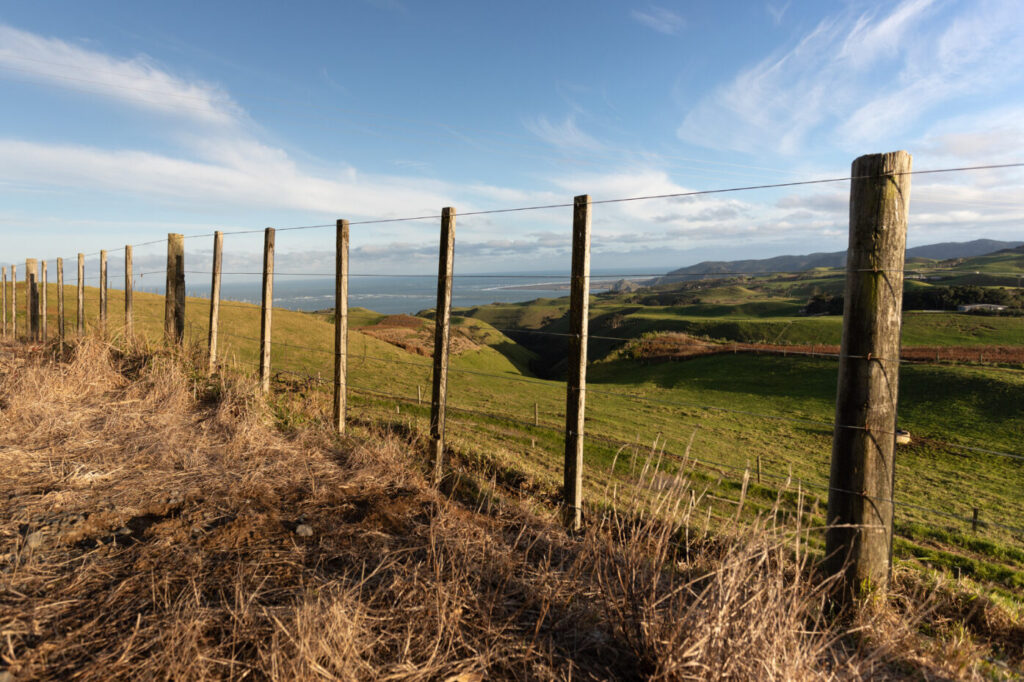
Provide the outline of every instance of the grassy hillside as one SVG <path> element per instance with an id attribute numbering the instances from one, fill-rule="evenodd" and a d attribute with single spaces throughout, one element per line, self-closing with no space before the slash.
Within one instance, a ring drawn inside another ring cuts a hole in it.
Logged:
<path id="1" fill-rule="evenodd" d="M 808 493 L 808 520 L 823 524 L 837 365 L 830 359 L 765 357 L 726 354 L 651 366 L 625 360 L 592 363 L 587 404 L 587 499 L 600 506 L 610 503 L 616 487 L 634 483 L 646 451 L 666 449 L 661 465 L 668 474 L 678 469 L 678 457 L 689 447 L 693 476 L 715 490 L 714 512 L 726 518 L 739 495 L 743 470 L 762 461 L 762 486 L 754 486 L 748 512 L 771 506 L 777 488 L 790 476 Z M 901 373 L 900 425 L 913 433 L 915 443 L 900 450 L 897 479 L 898 520 L 908 536 L 898 555 L 908 561 L 935 546 L 969 556 L 974 563 L 958 570 L 1011 592 L 1024 592 L 1024 559 L 1021 535 L 993 526 L 983 527 L 986 546 L 979 546 L 966 525 L 942 514 L 969 517 L 978 506 L 982 521 L 1024 528 L 1024 514 L 1017 503 L 1023 479 L 1021 461 L 960 449 L 957 445 L 1018 452 L 1024 417 L 1017 408 L 1024 399 L 1024 372 L 978 366 L 906 366 Z M 534 355 L 483 320 L 459 316 L 454 324 L 464 346 L 451 360 L 448 437 L 458 455 L 547 495 L 555 495 L 561 480 L 562 427 L 565 405 L 565 384 L 530 375 Z M 352 413 L 426 434 L 431 370 L 430 357 L 403 349 L 374 335 L 389 317 L 356 308 L 353 312 L 348 358 Z M 275 309 L 272 364 L 280 388 L 315 394 L 332 375 L 333 329 L 328 316 Z M 259 330 L 258 307 L 225 301 L 221 319 L 221 358 L 242 372 L 255 373 Z M 908 316 L 907 337 L 929 342 L 973 333 L 983 340 L 1015 334 L 1020 330 L 991 324 L 1008 320 L 951 315 Z M 838 339 L 839 318 L 784 318 L 754 322 L 722 316 L 704 318 L 708 324 L 733 325 L 734 336 L 778 329 L 777 339 L 833 328 Z M 150 294 L 136 294 L 136 328 L 150 340 L 161 338 L 163 298 Z M 669 329 L 672 316 L 643 310 L 620 316 L 616 329 Z M 207 332 L 208 301 L 188 299 L 188 339 L 204 344 Z M 109 329 L 117 335 L 123 318 L 119 292 L 111 292 Z M 280 418 L 295 425 L 319 417 L 281 410 Z M 95 321 L 96 291 L 88 291 L 86 317 Z M 599 323 L 613 324 L 599 300 L 594 307 Z M 925 527 L 941 529 L 941 541 L 920 534 Z M 955 565 L 954 559 L 930 557 L 933 565 Z M 502 306 L 509 311 L 530 306 Z M 739 288 L 729 295 L 745 296 Z"/>
<path id="2" fill-rule="evenodd" d="M 1024 659 L 1020 646 L 1021 612 L 970 588 L 898 567 L 891 595 L 825 619 L 817 579 L 797 534 L 764 518 L 750 526 L 733 523 L 710 532 L 704 514 L 712 497 L 683 477 L 667 490 L 649 475 L 642 501 L 623 491 L 614 509 L 592 511 L 586 534 L 571 538 L 559 527 L 555 502 L 457 456 L 441 490 L 428 484 L 429 452 L 422 438 L 403 431 L 401 422 L 361 416 L 340 439 L 319 419 L 297 423 L 287 415 L 319 413 L 321 395 L 280 385 L 269 404 L 253 398 L 254 384 L 239 375 L 205 376 L 201 355 L 158 353 L 93 337 L 54 356 L 32 347 L 4 343 L 0 351 L 0 550 L 6 569 L 0 576 L 3 677 L 18 679 L 434 679 L 464 682 L 486 679 L 677 679 L 691 675 L 786 680 L 905 676 L 1009 678 Z M 648 498 L 676 512 L 642 518 Z"/>

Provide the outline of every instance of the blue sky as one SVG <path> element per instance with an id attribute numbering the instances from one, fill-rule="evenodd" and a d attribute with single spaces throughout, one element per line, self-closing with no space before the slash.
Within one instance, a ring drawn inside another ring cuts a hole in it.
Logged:
<path id="1" fill-rule="evenodd" d="M 433 214 L 447 204 L 461 211 L 568 202 L 581 192 L 599 199 L 844 176 L 856 155 L 903 148 L 913 153 L 915 169 L 1024 161 L 1024 15 L 1018 2 L 949 0 L 660 3 L 596 2 L 415 2 L 407 0 L 265 3 L 0 2 L 0 260 L 64 256 L 161 238 L 170 230 L 186 234 Z M 704 260 L 844 249 L 848 186 L 842 184 L 594 206 L 594 266 L 629 269 L 672 267 Z M 1020 169 L 914 177 L 910 244 L 980 238 L 1019 239 L 1024 199 Z M 465 272 L 567 268 L 571 211 L 563 209 L 459 218 L 457 267 Z M 353 269 L 366 271 L 431 272 L 438 223 L 423 221 L 353 227 Z M 331 269 L 332 230 L 279 233 L 279 269 Z M 260 235 L 227 237 L 228 267 L 257 263 Z M 161 259 L 160 245 L 138 251 L 143 268 Z M 187 242 L 197 265 L 210 246 L 197 238 Z"/>

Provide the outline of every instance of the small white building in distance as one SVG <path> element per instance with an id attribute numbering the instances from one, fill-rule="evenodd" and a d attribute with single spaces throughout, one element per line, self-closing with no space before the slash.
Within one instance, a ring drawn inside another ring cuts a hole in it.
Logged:
<path id="1" fill-rule="evenodd" d="M 997 312 L 1006 310 L 1006 306 L 995 304 L 969 304 L 967 305 L 959 305 L 957 309 L 959 312 L 990 311 Z"/>

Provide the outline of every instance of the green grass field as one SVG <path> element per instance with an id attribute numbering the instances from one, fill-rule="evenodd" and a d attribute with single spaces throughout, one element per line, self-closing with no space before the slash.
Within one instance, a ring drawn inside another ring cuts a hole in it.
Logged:
<path id="1" fill-rule="evenodd" d="M 794 510 L 797 486 L 808 495 L 803 510 L 811 523 L 824 523 L 837 364 L 829 359 L 724 354 L 662 364 L 614 360 L 593 362 L 588 373 L 586 475 L 588 501 L 609 504 L 617 486 L 631 486 L 656 441 L 663 471 L 675 472 L 678 457 L 690 443 L 690 475 L 708 488 L 711 510 L 723 516 L 734 514 L 744 469 L 761 461 L 762 485 L 750 487 L 745 513 L 769 509 L 787 478 L 792 482 L 782 499 Z M 897 546 L 898 557 L 967 574 L 1009 593 L 1024 594 L 1024 536 L 986 523 L 1024 528 L 1024 512 L 1018 503 L 1024 479 L 1024 461 L 968 450 L 964 446 L 1019 453 L 1024 427 L 1024 371 L 984 366 L 909 365 L 901 371 L 899 424 L 913 434 L 914 442 L 897 453 L 897 525 L 903 537 Z M 521 477 L 544 494 L 556 494 L 560 482 L 565 383 L 530 376 L 532 353 L 493 328 L 509 323 L 500 316 L 524 309 L 517 322 L 551 320 L 563 310 L 560 300 L 537 307 L 508 305 L 454 320 L 457 331 L 480 345 L 451 359 L 448 437 L 458 456 L 488 467 L 502 476 Z M 360 332 L 385 317 L 371 311 L 353 309 L 349 345 L 349 377 L 353 415 L 426 433 L 432 361 Z M 314 394 L 319 385 L 302 377 L 332 377 L 333 329 L 328 316 L 274 309 L 272 370 L 282 373 L 278 387 Z M 967 343 L 964 337 L 1022 342 L 1019 318 L 979 318 L 950 315 L 910 315 L 904 335 L 915 343 Z M 221 359 L 239 371 L 255 372 L 259 332 L 258 306 L 224 301 L 220 314 Z M 772 318 L 730 321 L 731 312 L 700 318 L 711 324 L 774 325 L 789 334 L 839 339 L 839 318 Z M 164 300 L 160 295 L 135 293 L 136 332 L 158 343 L 162 337 Z M 187 300 L 187 338 L 192 343 L 206 343 L 209 301 Z M 108 331 L 116 337 L 123 329 L 123 293 L 110 291 Z M 623 317 L 663 330 L 676 318 L 666 312 L 641 311 Z M 98 318 L 98 292 L 90 287 L 84 312 L 91 327 Z M 56 286 L 50 284 L 48 325 L 51 337 L 56 332 Z M 977 506 L 983 526 L 976 535 L 967 523 L 942 514 L 969 518 Z M 73 287 L 66 288 L 68 330 L 72 330 L 76 314 Z M 25 330 L 23 290 L 19 287 L 19 331 Z M 608 315 L 598 303 L 595 318 Z M 541 424 L 533 426 L 535 407 Z"/>

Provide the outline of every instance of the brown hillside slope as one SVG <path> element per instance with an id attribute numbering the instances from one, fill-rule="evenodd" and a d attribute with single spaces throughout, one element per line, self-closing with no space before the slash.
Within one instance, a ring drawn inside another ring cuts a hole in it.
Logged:
<path id="1" fill-rule="evenodd" d="M 538 517 L 508 491 L 465 483 L 440 493 L 427 486 L 417 443 L 363 425 L 340 441 L 316 423 L 285 436 L 249 386 L 225 379 L 203 380 L 184 359 L 135 350 L 125 355 L 93 337 L 54 363 L 45 350 L 6 346 L 0 361 L 0 673 L 6 679 L 454 679 L 801 679 L 976 674 L 988 649 L 957 628 L 954 637 L 922 638 L 894 607 L 882 606 L 839 629 L 821 620 L 822 598 L 792 554 L 793 537 L 762 527 L 715 539 L 691 526 L 631 521 L 627 515 L 605 517 L 583 538 L 569 539 L 548 516 Z"/>

